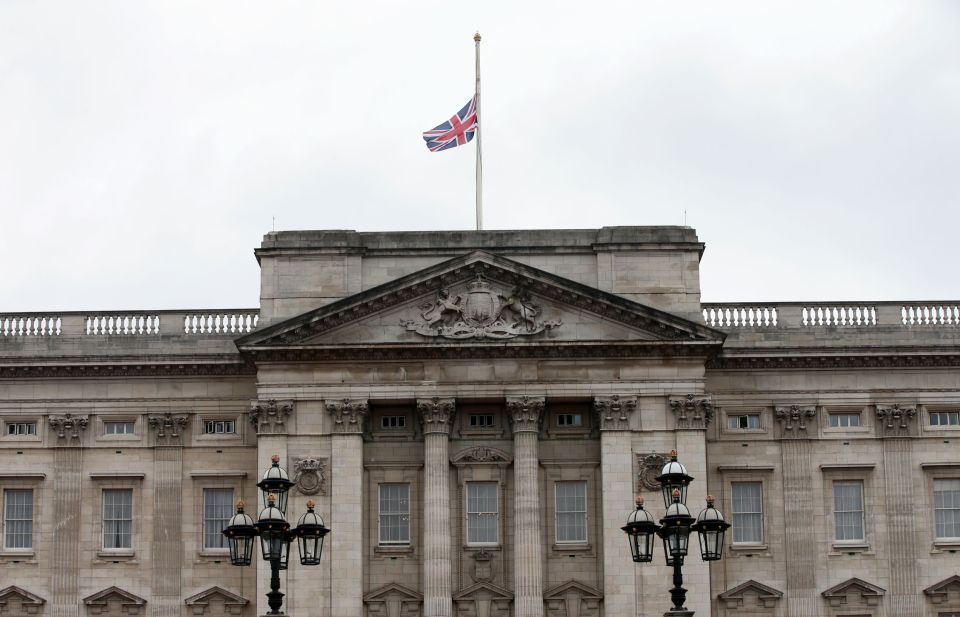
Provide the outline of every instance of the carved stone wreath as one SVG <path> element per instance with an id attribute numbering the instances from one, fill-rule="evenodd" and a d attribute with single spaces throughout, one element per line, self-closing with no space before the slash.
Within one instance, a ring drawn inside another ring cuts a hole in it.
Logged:
<path id="1" fill-rule="evenodd" d="M 543 308 L 533 302 L 529 292 L 519 286 L 509 293 L 502 293 L 496 290 L 478 273 L 477 279 L 469 283 L 467 290 L 454 296 L 448 289 L 441 289 L 435 300 L 419 306 L 418 319 L 402 319 L 400 324 L 409 330 L 425 336 L 453 339 L 487 338 L 494 339 L 508 339 L 520 336 L 530 336 L 561 325 L 561 320 L 540 320 Z"/>
<path id="2" fill-rule="evenodd" d="M 298 491 L 304 495 L 315 495 L 319 494 L 326 495 L 326 470 L 327 466 L 326 459 L 307 456 L 309 457 L 298 457 L 294 459 L 294 466 L 295 474 L 293 480 Z"/>
<path id="3" fill-rule="evenodd" d="M 638 454 L 637 456 L 639 469 L 637 478 L 639 487 L 651 491 L 657 491 L 662 487 L 656 479 L 660 474 L 664 465 L 668 462 L 669 458 L 667 455 L 654 453 L 646 455 Z"/>

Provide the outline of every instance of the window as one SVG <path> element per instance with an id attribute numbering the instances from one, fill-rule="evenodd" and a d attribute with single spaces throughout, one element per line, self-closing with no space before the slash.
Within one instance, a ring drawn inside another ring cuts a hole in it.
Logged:
<path id="1" fill-rule="evenodd" d="M 736 430 L 745 429 L 760 429 L 760 418 L 759 414 L 742 414 L 728 416 L 728 429 Z"/>
<path id="2" fill-rule="evenodd" d="M 497 482 L 468 482 L 466 486 L 467 490 L 467 544 L 496 544 L 498 540 L 498 511 Z"/>
<path id="3" fill-rule="evenodd" d="M 379 545 L 406 545 L 410 543 L 410 484 L 379 484 Z"/>
<path id="4" fill-rule="evenodd" d="M 561 481 L 555 483 L 556 525 L 556 540 L 557 544 L 566 543 L 586 543 L 587 537 L 586 482 L 581 481 Z"/>
<path id="5" fill-rule="evenodd" d="M 105 434 L 110 435 L 133 435 L 135 423 L 132 421 L 106 421 L 104 425 Z"/>
<path id="6" fill-rule="evenodd" d="M 17 423 L 7 423 L 7 434 L 19 436 L 22 435 L 36 435 L 37 431 L 36 422 L 21 422 Z"/>
<path id="7" fill-rule="evenodd" d="M 960 426 L 960 411 L 944 411 L 940 412 L 929 412 L 930 424 L 932 426 Z"/>
<path id="8" fill-rule="evenodd" d="M 221 532 L 227 525 L 233 514 L 234 492 L 232 488 L 211 488 L 203 490 L 204 513 L 203 518 L 203 549 L 214 549 L 229 548 L 225 538 Z"/>
<path id="9" fill-rule="evenodd" d="M 133 489 L 103 489 L 103 549 L 132 549 L 132 511 Z"/>
<path id="10" fill-rule="evenodd" d="M 960 539 L 960 479 L 934 479 L 934 504 L 936 539 Z"/>
<path id="11" fill-rule="evenodd" d="M 844 480 L 833 482 L 834 496 L 835 537 L 836 541 L 865 541 L 864 523 L 863 481 L 859 480 Z"/>
<path id="12" fill-rule="evenodd" d="M 5 489 L 4 494 L 4 549 L 32 549 L 33 517 L 33 489 Z"/>
<path id="13" fill-rule="evenodd" d="M 829 423 L 831 428 L 842 428 L 857 427 L 861 426 L 861 418 L 859 413 L 853 412 L 846 412 L 842 413 L 829 413 Z"/>
<path id="14" fill-rule="evenodd" d="M 494 425 L 494 418 L 493 414 L 469 414 L 469 424 L 471 428 L 492 428 Z"/>
<path id="15" fill-rule="evenodd" d="M 204 422 L 204 434 L 235 434 L 235 420 L 209 420 Z"/>
<path id="16" fill-rule="evenodd" d="M 578 413 L 563 413 L 557 415 L 557 427 L 582 427 L 582 415 Z"/>
<path id="17" fill-rule="evenodd" d="M 405 428 L 405 416 L 400 416 L 393 415 L 389 416 L 381 416 L 381 429 L 401 429 Z"/>
<path id="18" fill-rule="evenodd" d="M 732 502 L 733 543 L 756 544 L 763 544 L 762 482 L 735 482 L 731 484 Z"/>

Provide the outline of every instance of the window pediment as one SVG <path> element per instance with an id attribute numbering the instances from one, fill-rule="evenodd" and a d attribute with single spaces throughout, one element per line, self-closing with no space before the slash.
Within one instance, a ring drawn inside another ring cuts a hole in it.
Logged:
<path id="1" fill-rule="evenodd" d="M 0 609 L 7 607 L 13 603 L 19 603 L 20 609 L 27 614 L 36 614 L 41 606 L 45 603 L 44 599 L 17 586 L 13 585 L 0 590 Z"/>
<path id="2" fill-rule="evenodd" d="M 783 592 L 751 579 L 729 590 L 718 595 L 718 599 L 725 603 L 727 609 L 750 608 L 756 607 L 771 608 L 783 597 Z"/>
<path id="3" fill-rule="evenodd" d="M 207 589 L 185 599 L 185 604 L 194 608 L 194 614 L 206 614 L 211 604 L 215 602 L 223 604 L 224 612 L 228 614 L 241 614 L 244 606 L 245 607 L 250 601 L 219 586 L 213 586 Z"/>
<path id="4" fill-rule="evenodd" d="M 93 615 L 105 614 L 109 613 L 111 604 L 119 604 L 122 608 L 124 613 L 132 615 L 137 615 L 141 614 L 146 603 L 146 600 L 129 592 L 114 586 L 112 586 L 101 591 L 84 598 L 83 602 L 88 608 L 89 613 Z"/>
<path id="5" fill-rule="evenodd" d="M 821 594 L 833 608 L 848 605 L 877 606 L 880 600 L 885 593 L 884 589 L 857 578 L 852 578 L 826 590 Z"/>
<path id="6" fill-rule="evenodd" d="M 960 604 L 960 576 L 954 575 L 924 589 L 924 593 L 933 604 L 943 604 L 949 602 L 953 604 Z"/>

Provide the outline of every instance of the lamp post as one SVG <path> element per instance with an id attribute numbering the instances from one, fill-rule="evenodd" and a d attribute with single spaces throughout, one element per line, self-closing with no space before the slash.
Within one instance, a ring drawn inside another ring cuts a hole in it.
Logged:
<path id="1" fill-rule="evenodd" d="M 684 608 L 687 590 L 683 588 L 682 566 L 688 551 L 690 531 L 698 533 L 702 561 L 715 561 L 721 558 L 725 532 L 730 526 L 714 506 L 713 496 L 707 496 L 707 507 L 694 519 L 685 503 L 688 485 L 695 479 L 688 475 L 685 468 L 677 460 L 677 453 L 675 449 L 671 454 L 671 459 L 663 468 L 657 479 L 661 486 L 666 512 L 658 524 L 644 506 L 644 499 L 638 495 L 636 502 L 636 510 L 629 515 L 626 524 L 622 529 L 628 535 L 633 561 L 638 563 L 651 562 L 653 557 L 654 535 L 662 538 L 667 565 L 673 567 L 673 587 L 670 592 L 673 608 L 665 613 L 665 617 L 692 617 L 695 613 Z"/>
<path id="2" fill-rule="evenodd" d="M 238 502 L 236 513 L 222 532 L 228 541 L 232 566 L 247 566 L 251 564 L 255 537 L 259 536 L 263 558 L 271 564 L 270 592 L 266 594 L 270 611 L 267 615 L 280 615 L 284 595 L 280 590 L 279 571 L 287 569 L 290 545 L 295 537 L 299 546 L 301 565 L 319 565 L 324 537 L 330 530 L 324 524 L 323 519 L 314 512 L 315 503 L 311 500 L 307 502 L 307 512 L 300 517 L 294 529 L 285 518 L 288 491 L 293 485 L 284 469 L 279 466 L 279 456 L 273 455 L 271 467 L 267 469 L 257 486 L 262 492 L 263 507 L 256 522 L 244 512 L 244 502 Z"/>

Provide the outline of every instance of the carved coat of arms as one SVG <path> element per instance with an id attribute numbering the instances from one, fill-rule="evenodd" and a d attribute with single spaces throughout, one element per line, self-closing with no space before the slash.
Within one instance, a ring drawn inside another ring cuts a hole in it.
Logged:
<path id="1" fill-rule="evenodd" d="M 560 320 L 540 320 L 542 309 L 533 302 L 528 292 L 522 288 L 517 288 L 507 295 L 495 291 L 488 282 L 478 275 L 477 279 L 469 284 L 465 292 L 452 296 L 449 290 L 439 290 L 436 300 L 420 306 L 420 320 L 402 320 L 401 324 L 409 330 L 427 336 L 454 339 L 483 338 L 502 339 L 533 335 L 561 325 Z"/>
<path id="2" fill-rule="evenodd" d="M 309 457 L 296 458 L 294 463 L 295 475 L 293 479 L 297 489 L 301 494 L 308 495 L 326 494 L 326 460 L 315 457 Z"/>

